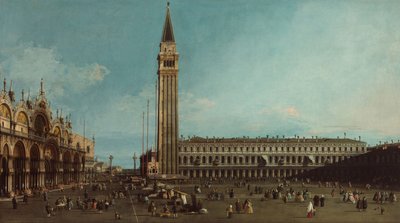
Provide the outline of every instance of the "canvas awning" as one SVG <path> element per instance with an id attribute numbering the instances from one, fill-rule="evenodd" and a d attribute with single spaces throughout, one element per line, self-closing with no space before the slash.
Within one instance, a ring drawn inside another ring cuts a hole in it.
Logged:
<path id="1" fill-rule="evenodd" d="M 269 156 L 265 155 L 260 156 L 263 158 L 261 159 L 264 159 L 266 164 L 268 164 L 268 160 L 269 162 L 268 157 Z"/>
<path id="2" fill-rule="evenodd" d="M 310 163 L 315 163 L 315 156 L 311 155 L 309 155 L 307 156 L 310 161 L 312 162 Z"/>

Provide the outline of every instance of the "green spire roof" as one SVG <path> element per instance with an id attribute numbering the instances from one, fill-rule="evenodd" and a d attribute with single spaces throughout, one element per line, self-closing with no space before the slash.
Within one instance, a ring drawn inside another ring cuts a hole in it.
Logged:
<path id="1" fill-rule="evenodd" d="M 172 23 L 170 15 L 169 4 L 168 2 L 167 7 L 167 12 L 164 25 L 163 31 L 162 38 L 161 42 L 175 42 L 173 31 Z"/>

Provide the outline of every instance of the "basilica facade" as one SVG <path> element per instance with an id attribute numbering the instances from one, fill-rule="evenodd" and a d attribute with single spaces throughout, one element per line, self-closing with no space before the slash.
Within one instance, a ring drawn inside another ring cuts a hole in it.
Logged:
<path id="1" fill-rule="evenodd" d="M 94 139 L 89 139 L 73 132 L 70 116 L 64 117 L 58 111 L 54 114 L 45 95 L 43 80 L 41 81 L 38 95 L 32 99 L 29 95 L 26 99 L 23 91 L 21 97 L 17 102 L 11 83 L 8 91 L 5 79 L 0 94 L 0 192 L 2 196 L 12 193 L 20 193 L 43 188 L 53 188 L 64 185 L 81 182 L 85 181 L 85 165 L 87 160 L 93 160 L 94 150 Z"/>
<path id="2" fill-rule="evenodd" d="M 336 138 L 338 139 L 313 137 L 311 138 L 277 138 L 215 138 L 211 139 L 207 138 L 194 137 L 189 139 L 181 139 L 178 146 L 179 154 L 178 162 L 180 174 L 192 178 L 208 178 L 212 177 L 223 178 L 284 178 L 298 175 L 308 170 L 343 161 L 367 152 L 366 143 L 359 140 L 355 140 L 344 138 Z"/>

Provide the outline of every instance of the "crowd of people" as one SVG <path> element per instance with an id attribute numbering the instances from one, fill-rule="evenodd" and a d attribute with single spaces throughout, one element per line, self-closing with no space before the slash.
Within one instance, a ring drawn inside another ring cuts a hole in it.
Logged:
<path id="1" fill-rule="evenodd" d="M 289 202 L 306 203 L 306 218 L 312 218 L 316 216 L 317 208 L 326 208 L 327 200 L 324 193 L 312 194 L 311 189 L 326 187 L 327 188 L 332 188 L 331 193 L 328 199 L 335 198 L 337 189 L 340 195 L 337 199 L 341 200 L 345 203 L 354 204 L 355 208 L 360 212 L 366 212 L 369 204 L 366 194 L 355 187 L 349 182 L 342 185 L 337 182 L 317 182 L 313 185 L 308 181 L 302 181 L 301 186 L 293 187 L 288 181 L 276 182 L 274 187 L 267 187 L 259 183 L 250 182 L 245 180 L 233 181 L 234 187 L 228 187 L 222 190 L 216 185 L 210 184 L 217 182 L 210 180 L 203 184 L 195 184 L 193 190 L 189 189 L 193 195 L 206 194 L 205 199 L 216 201 L 224 202 L 226 217 L 231 218 L 236 214 L 254 214 L 253 203 L 249 198 L 259 198 L 263 201 L 272 200 L 282 200 L 285 204 Z M 207 213 L 207 209 L 203 208 L 202 200 L 191 197 L 196 200 L 191 208 L 184 208 L 184 205 L 179 204 L 178 200 L 174 194 L 165 197 L 156 197 L 164 199 L 157 205 L 155 200 L 142 190 L 146 185 L 135 187 L 137 186 L 129 183 L 123 185 L 121 180 L 118 188 L 112 188 L 106 183 L 94 183 L 84 188 L 79 186 L 79 194 L 69 194 L 69 191 L 60 190 L 66 195 L 56 197 L 54 203 L 49 201 L 49 191 L 43 191 L 41 195 L 45 205 L 44 207 L 47 217 L 55 216 L 58 211 L 77 209 L 84 211 L 94 211 L 98 213 L 106 212 L 113 206 L 115 219 L 121 219 L 121 215 L 115 208 L 115 200 L 130 197 L 129 190 L 135 191 L 138 197 L 138 202 L 142 202 L 146 204 L 148 213 L 152 216 L 168 217 L 177 218 L 179 212 L 193 212 L 201 214 Z M 382 191 L 376 191 L 371 198 L 377 206 L 369 209 L 378 210 L 383 214 L 385 210 L 384 204 L 397 202 L 397 197 L 394 192 Z M 107 191 L 100 196 L 89 196 L 88 188 L 98 192 Z M 16 196 L 13 196 L 11 201 L 14 209 L 18 208 L 18 201 Z M 368 191 L 372 188 L 370 184 L 366 184 L 365 187 L 357 187 Z M 22 199 L 23 203 L 28 203 L 29 196 L 25 194 Z M 160 192 L 164 191 L 155 183 L 154 189 Z M 328 202 L 328 207 L 332 204 Z"/>

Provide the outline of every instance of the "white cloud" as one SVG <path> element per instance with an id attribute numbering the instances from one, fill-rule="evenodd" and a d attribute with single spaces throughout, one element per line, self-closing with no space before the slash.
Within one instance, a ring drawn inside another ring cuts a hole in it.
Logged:
<path id="1" fill-rule="evenodd" d="M 184 92 L 179 95 L 180 97 L 179 102 L 180 116 L 183 121 L 193 121 L 197 123 L 201 121 L 203 121 L 208 118 L 207 112 L 208 112 L 213 109 L 216 105 L 216 103 L 208 98 L 204 97 L 200 98 L 196 98 L 192 93 L 186 92 Z"/>
<path id="2" fill-rule="evenodd" d="M 102 81 L 110 72 L 106 67 L 97 63 L 82 65 L 68 64 L 63 62 L 61 55 L 60 56 L 55 48 L 46 48 L 34 46 L 30 44 L 26 44 L 10 48 L 0 50 L 0 53 L 4 60 L 0 62 L 1 69 L 4 76 L 15 81 L 13 82 L 20 88 L 37 88 L 31 90 L 35 93 L 39 86 L 40 79 L 43 78 L 45 82 L 45 90 L 49 93 L 48 96 L 50 99 L 65 96 L 71 93 L 78 93 Z"/>
<path id="3" fill-rule="evenodd" d="M 101 130 L 104 135 L 116 134 L 118 135 L 122 133 L 134 136 L 141 136 L 142 132 L 142 113 L 147 111 L 147 100 L 149 100 L 149 130 L 150 138 L 153 137 L 155 121 L 155 107 L 154 86 L 150 85 L 145 85 L 137 94 L 125 94 L 120 96 L 116 96 L 108 105 L 103 107 L 101 114 L 95 118 L 96 125 L 101 126 L 106 126 L 108 127 Z"/>
<path id="4" fill-rule="evenodd" d="M 284 110 L 285 114 L 291 117 L 299 117 L 300 115 L 300 114 L 296 108 L 294 107 L 289 107 L 285 109 Z"/>
<path id="5" fill-rule="evenodd" d="M 194 104 L 196 105 L 194 106 L 198 106 L 202 108 L 209 109 L 215 106 L 215 102 L 210 100 L 211 99 L 205 98 L 198 98 L 200 99 L 196 99 Z"/>
<path id="6" fill-rule="evenodd" d="M 278 106 L 278 107 L 271 108 L 269 107 L 263 108 L 259 110 L 258 115 L 260 115 L 260 118 L 267 116 L 274 115 L 279 115 L 286 118 L 288 117 L 293 118 L 298 118 L 300 117 L 300 113 L 296 107 L 292 106 L 281 108 L 283 107 Z"/>

